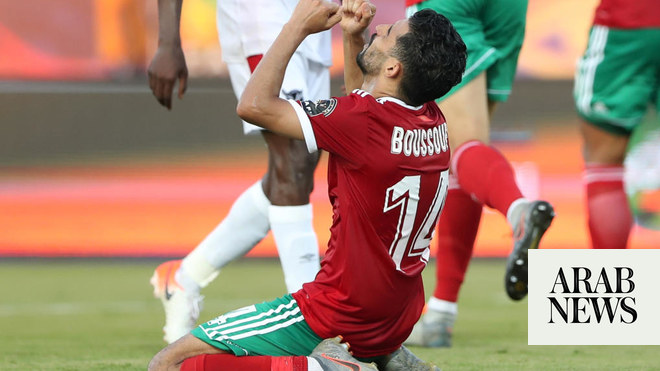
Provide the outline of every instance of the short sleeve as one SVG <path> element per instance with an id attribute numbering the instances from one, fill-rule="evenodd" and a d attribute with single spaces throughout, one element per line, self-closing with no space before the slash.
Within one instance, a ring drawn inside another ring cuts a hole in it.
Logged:
<path id="1" fill-rule="evenodd" d="M 365 98 L 355 94 L 349 96 L 316 101 L 289 101 L 295 110 L 301 126 L 309 153 L 322 149 L 349 159 L 363 152 L 370 118 Z"/>

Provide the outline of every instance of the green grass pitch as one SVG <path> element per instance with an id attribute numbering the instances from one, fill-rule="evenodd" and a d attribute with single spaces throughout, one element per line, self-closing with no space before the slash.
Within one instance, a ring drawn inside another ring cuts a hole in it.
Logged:
<path id="1" fill-rule="evenodd" d="M 164 346 L 161 329 L 164 317 L 160 303 L 152 297 L 149 279 L 159 261 L 129 260 L 68 260 L 41 260 L 34 262 L 8 260 L 0 264 L 0 370 L 144 370 L 151 357 Z M 527 301 L 513 302 L 507 298 L 502 285 L 504 260 L 475 260 L 470 267 L 460 300 L 460 312 L 454 333 L 454 347 L 450 349 L 432 349 L 410 348 L 421 357 L 434 362 L 445 370 L 660 370 L 660 358 L 657 346 L 527 346 Z M 227 267 L 203 293 L 207 299 L 200 320 L 207 320 L 226 311 L 281 295 L 284 291 L 283 277 L 277 260 L 244 259 Z M 433 287 L 434 267 L 432 263 L 424 273 L 428 295 Z"/>

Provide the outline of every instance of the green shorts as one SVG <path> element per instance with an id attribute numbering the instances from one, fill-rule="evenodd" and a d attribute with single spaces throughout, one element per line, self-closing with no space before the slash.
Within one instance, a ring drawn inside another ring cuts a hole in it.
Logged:
<path id="1" fill-rule="evenodd" d="M 468 54 L 466 68 L 462 81 L 438 101 L 446 98 L 481 74 L 486 71 L 488 100 L 493 101 L 506 101 L 510 94 L 517 66 L 519 53 L 523 42 L 526 22 L 527 0 L 428 0 L 421 3 L 408 7 L 406 11 L 408 16 L 421 9 L 430 8 L 447 17 L 452 23 L 465 42 Z"/>
<path id="2" fill-rule="evenodd" d="M 656 109 L 660 109 L 660 101 L 658 95 L 660 63 L 660 28 L 638 29 L 614 29 L 603 26 L 594 25 L 591 30 L 587 48 L 577 65 L 574 92 L 575 105 L 580 116 L 588 122 L 614 134 L 629 135 L 640 123 L 647 111 L 649 104 L 654 104 Z"/>
<path id="3" fill-rule="evenodd" d="M 309 355 L 312 351 L 322 340 L 308 326 L 296 302 L 291 295 L 287 295 L 269 302 L 265 302 L 245 307 L 220 316 L 195 328 L 191 333 L 196 337 L 212 346 L 239 356 L 268 355 L 274 356 Z"/>

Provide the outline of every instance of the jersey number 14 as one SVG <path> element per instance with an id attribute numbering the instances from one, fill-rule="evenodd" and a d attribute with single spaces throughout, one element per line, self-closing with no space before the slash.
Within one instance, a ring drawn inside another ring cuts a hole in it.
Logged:
<path id="1" fill-rule="evenodd" d="M 399 215 L 396 234 L 390 246 L 389 253 L 396 265 L 397 270 L 405 272 L 404 258 L 419 256 L 424 263 L 428 262 L 430 254 L 429 244 L 434 233 L 433 229 L 444 204 L 448 188 L 448 169 L 440 174 L 434 196 L 427 209 L 418 209 L 420 198 L 421 175 L 406 176 L 386 190 L 385 202 L 383 212 L 386 213 L 394 209 L 399 209 Z M 418 213 L 425 213 L 423 221 L 415 228 L 415 222 Z"/>

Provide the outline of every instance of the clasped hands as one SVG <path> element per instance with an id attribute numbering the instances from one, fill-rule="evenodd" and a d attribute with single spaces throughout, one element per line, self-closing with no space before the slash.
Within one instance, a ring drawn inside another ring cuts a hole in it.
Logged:
<path id="1" fill-rule="evenodd" d="M 344 33 L 351 35 L 362 35 L 372 21 L 376 11 L 376 6 L 372 4 L 369 0 L 343 0 L 341 5 L 325 0 L 300 0 L 297 5 L 289 22 L 291 24 L 300 27 L 300 30 L 307 35 L 327 30 L 339 23 Z"/>

